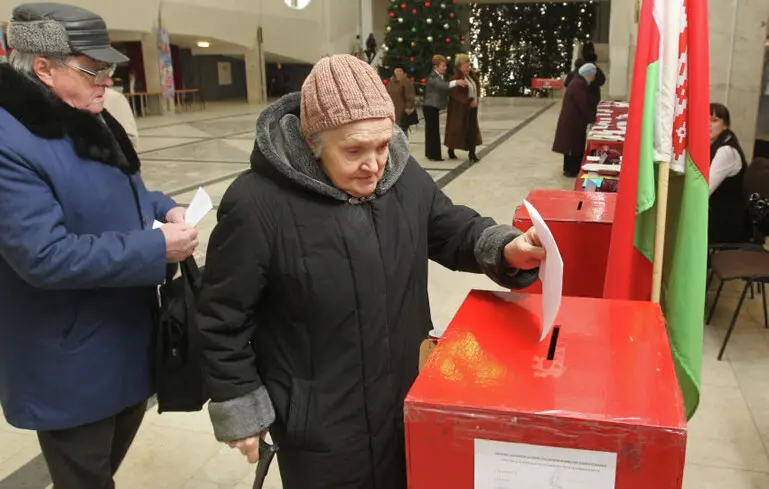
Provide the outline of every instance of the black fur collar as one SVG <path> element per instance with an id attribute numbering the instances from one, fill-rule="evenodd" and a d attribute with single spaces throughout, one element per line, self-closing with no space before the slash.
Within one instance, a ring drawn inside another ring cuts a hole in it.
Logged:
<path id="1" fill-rule="evenodd" d="M 139 172 L 140 162 L 137 154 L 123 128 L 106 110 L 101 113 L 106 125 L 96 116 L 88 112 L 78 110 L 66 104 L 53 95 L 45 86 L 15 71 L 4 63 L 0 68 L 0 108 L 4 109 L 32 133 L 46 139 L 60 139 L 66 137 L 72 140 L 75 151 L 79 157 L 98 161 L 117 168 L 129 175 Z"/>

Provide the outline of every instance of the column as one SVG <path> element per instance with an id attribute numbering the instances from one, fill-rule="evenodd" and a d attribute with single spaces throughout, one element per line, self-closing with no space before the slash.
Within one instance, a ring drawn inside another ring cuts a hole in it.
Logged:
<path id="1" fill-rule="evenodd" d="M 369 35 L 374 32 L 373 7 L 373 0 L 360 0 L 360 15 L 361 15 L 359 32 L 361 39 L 365 49 L 365 43 Z"/>
<path id="2" fill-rule="evenodd" d="M 267 99 L 265 77 L 265 67 L 261 44 L 257 44 L 246 51 L 245 56 L 246 79 L 247 93 L 247 98 L 249 103 L 265 103 Z"/>
<path id="3" fill-rule="evenodd" d="M 157 28 L 154 26 L 152 31 L 148 33 L 143 33 L 141 39 L 143 63 L 145 74 L 145 91 L 153 93 L 162 92 L 162 88 L 160 66 L 159 47 L 157 33 Z M 159 113 L 166 111 L 174 111 L 175 105 L 174 100 L 169 100 L 157 106 L 158 97 L 154 96 L 147 99 L 150 110 Z"/>
<path id="4" fill-rule="evenodd" d="M 634 55 L 633 33 L 638 29 L 635 19 L 637 0 L 611 0 L 609 35 L 609 56 L 610 72 L 608 76 L 608 97 L 612 99 L 629 99 L 630 76 Z"/>

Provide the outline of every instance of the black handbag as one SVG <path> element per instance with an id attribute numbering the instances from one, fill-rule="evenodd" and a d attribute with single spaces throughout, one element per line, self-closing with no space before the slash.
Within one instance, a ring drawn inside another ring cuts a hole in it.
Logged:
<path id="1" fill-rule="evenodd" d="M 200 348 L 200 334 L 195 322 L 196 302 L 201 286 L 201 272 L 192 256 L 178 265 L 181 274 L 176 278 L 177 265 L 167 266 L 167 281 L 160 288 L 160 310 L 157 335 L 156 352 L 156 385 L 158 412 L 189 412 L 200 411 L 209 398 L 206 386 L 205 375 Z"/>
<path id="2" fill-rule="evenodd" d="M 408 112 L 404 112 L 403 118 L 405 126 L 410 127 L 419 124 L 419 118 L 416 108 L 409 114 Z"/>

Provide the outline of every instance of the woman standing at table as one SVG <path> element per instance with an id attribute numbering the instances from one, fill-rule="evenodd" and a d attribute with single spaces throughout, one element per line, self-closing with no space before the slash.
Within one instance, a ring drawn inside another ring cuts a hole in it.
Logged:
<path id="1" fill-rule="evenodd" d="M 449 159 L 456 159 L 455 150 L 466 150 L 470 161 L 474 163 L 480 161 L 476 154 L 476 147 L 482 143 L 482 138 L 478 122 L 478 105 L 480 94 L 480 84 L 478 76 L 471 69 L 469 56 L 465 54 L 458 54 L 455 58 L 455 73 L 451 81 L 465 81 L 465 86 L 458 84 L 451 88 L 448 109 L 444 144 L 449 148 Z"/>
<path id="2" fill-rule="evenodd" d="M 730 128 L 730 112 L 723 104 L 713 103 L 710 107 L 710 129 L 711 155 L 709 188 L 710 192 L 709 209 L 709 243 L 740 243 L 747 239 L 749 229 L 743 185 L 747 164 L 744 153 L 736 136 Z"/>
<path id="3" fill-rule="evenodd" d="M 587 126 L 595 120 L 595 110 L 591 107 L 590 100 L 589 84 L 593 81 L 596 75 L 596 67 L 591 63 L 586 63 L 579 68 L 579 75 L 570 82 L 565 93 L 557 126 L 554 144 L 552 150 L 564 156 L 563 175 L 572 178 L 576 178 L 579 172 L 585 147 Z"/>

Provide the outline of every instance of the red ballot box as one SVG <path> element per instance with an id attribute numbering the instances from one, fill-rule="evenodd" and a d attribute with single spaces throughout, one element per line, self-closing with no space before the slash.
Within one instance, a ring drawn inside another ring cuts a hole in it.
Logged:
<path id="1" fill-rule="evenodd" d="M 563 296 L 603 298 L 603 288 L 606 272 L 616 200 L 616 194 L 552 190 L 533 190 L 526 199 L 536 208 L 553 234 L 564 262 Z M 532 225 L 531 220 L 524 206 L 519 206 L 515 213 L 513 226 L 523 231 L 528 230 Z M 540 293 L 542 289 L 541 282 L 538 281 L 525 292 Z"/>
<path id="2" fill-rule="evenodd" d="M 541 488 L 618 489 L 681 489 L 685 457 L 686 431 L 683 399 L 679 389 L 663 316 L 657 303 L 564 297 L 554 330 L 540 343 L 542 296 L 472 290 L 421 371 L 405 401 L 408 489 L 537 489 Z"/>

